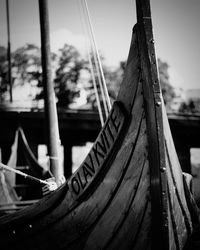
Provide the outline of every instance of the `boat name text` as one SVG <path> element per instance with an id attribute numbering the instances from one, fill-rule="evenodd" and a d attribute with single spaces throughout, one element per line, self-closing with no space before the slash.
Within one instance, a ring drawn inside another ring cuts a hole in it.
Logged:
<path id="1" fill-rule="evenodd" d="M 68 184 L 70 189 L 77 198 L 83 193 L 89 185 L 100 170 L 105 162 L 108 158 L 114 145 L 122 130 L 123 124 L 124 124 L 125 116 L 117 102 L 115 102 L 109 116 L 104 126 L 96 140 L 92 148 L 87 156 L 85 160 L 76 172 L 71 177 Z"/>

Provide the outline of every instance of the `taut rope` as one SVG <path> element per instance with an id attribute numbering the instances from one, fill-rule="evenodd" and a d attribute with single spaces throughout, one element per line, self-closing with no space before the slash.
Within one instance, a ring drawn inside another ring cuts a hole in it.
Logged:
<path id="1" fill-rule="evenodd" d="M 97 91 L 97 85 L 95 80 L 95 76 L 97 77 L 99 84 L 103 105 L 105 112 L 106 118 L 111 108 L 111 104 L 105 80 L 99 54 L 98 52 L 96 43 L 92 24 L 90 16 L 88 7 L 87 2 L 88 1 L 84 0 L 82 2 L 81 0 L 82 6 L 82 8 L 86 23 L 87 28 L 87 32 L 89 36 L 91 44 L 92 57 L 90 52 L 89 54 L 88 52 L 89 57 L 89 61 L 91 69 L 93 83 L 96 97 L 97 101 L 97 104 L 99 112 L 101 123 L 103 125 L 104 121 L 102 123 L 103 117 L 102 110 L 99 105 L 100 105 L 100 102 L 98 97 L 97 96 L 98 92 Z M 94 65 L 95 67 L 95 72 L 94 69 Z"/>
<path id="2" fill-rule="evenodd" d="M 0 162 L 0 170 L 3 169 L 1 170 L 5 170 L 13 172 L 24 177 L 25 178 L 26 178 L 39 183 L 41 184 L 50 185 L 48 182 L 37 178 L 24 173 L 20 171 L 6 165 Z"/>

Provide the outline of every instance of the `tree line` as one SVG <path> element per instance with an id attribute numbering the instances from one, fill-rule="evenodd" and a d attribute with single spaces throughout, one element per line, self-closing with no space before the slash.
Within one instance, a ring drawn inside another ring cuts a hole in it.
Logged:
<path id="1" fill-rule="evenodd" d="M 92 83 L 92 79 L 90 65 L 88 59 L 85 59 L 73 45 L 66 44 L 56 53 L 51 53 L 52 65 L 52 76 L 55 92 L 57 99 L 57 106 L 65 108 L 69 108 L 72 103 L 82 95 L 83 98 L 86 104 L 86 108 L 95 109 L 97 108 L 94 90 Z M 33 101 L 41 100 L 44 96 L 43 92 L 41 60 L 41 51 L 39 47 L 33 44 L 27 44 L 17 49 L 11 54 L 12 74 L 12 81 L 13 89 L 26 84 L 31 84 L 32 87 L 36 89 L 35 94 L 31 97 Z M 105 65 L 103 57 L 101 55 L 103 69 L 110 97 L 114 100 L 116 98 L 120 85 L 122 81 L 125 67 L 125 62 L 122 62 L 114 69 Z M 168 71 L 169 65 L 158 58 L 158 67 L 162 92 L 165 103 L 168 107 L 176 95 L 173 87 L 171 86 Z M 9 93 L 8 73 L 7 50 L 4 46 L 0 46 L 0 81 L 1 101 L 5 100 Z"/>

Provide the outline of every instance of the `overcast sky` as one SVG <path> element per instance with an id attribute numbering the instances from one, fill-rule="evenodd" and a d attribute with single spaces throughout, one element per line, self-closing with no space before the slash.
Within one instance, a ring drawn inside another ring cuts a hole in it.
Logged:
<path id="1" fill-rule="evenodd" d="M 152 15 L 157 56 L 170 65 L 170 80 L 172 84 L 186 89 L 193 88 L 200 88 L 200 62 L 199 58 L 200 54 L 200 0 L 151 0 Z M 90 12 L 97 44 L 99 49 L 104 56 L 108 65 L 116 65 L 122 60 L 126 60 L 130 43 L 132 27 L 136 21 L 135 4 L 135 0 L 87 0 Z M 83 49 L 85 45 L 83 20 L 81 17 L 81 7 L 80 0 L 49 0 L 50 32 L 51 30 L 51 47 L 54 51 L 60 47 L 65 43 L 72 43 L 79 49 Z M 9 0 L 10 6 L 11 46 L 12 51 L 28 42 L 29 43 L 40 44 L 38 0 Z M 7 43 L 6 28 L 6 13 L 5 4 L 6 0 L 0 0 L 0 45 L 4 45 Z"/>

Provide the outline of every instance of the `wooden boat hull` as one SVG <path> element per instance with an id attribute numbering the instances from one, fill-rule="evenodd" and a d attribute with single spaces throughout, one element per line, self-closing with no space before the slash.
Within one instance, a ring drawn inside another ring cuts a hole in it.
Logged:
<path id="1" fill-rule="evenodd" d="M 118 97 L 104 126 L 87 157 L 80 167 L 61 188 L 30 207 L 14 214 L 0 219 L 0 243 L 6 249 L 68 249 L 182 249 L 193 229 L 193 223 L 190 209 L 193 208 L 186 198 L 181 169 L 178 162 L 162 101 L 156 66 L 156 61 L 152 35 L 150 8 L 147 1 L 137 1 L 138 17 L 138 22 L 133 31 L 132 41 L 124 78 Z"/>

